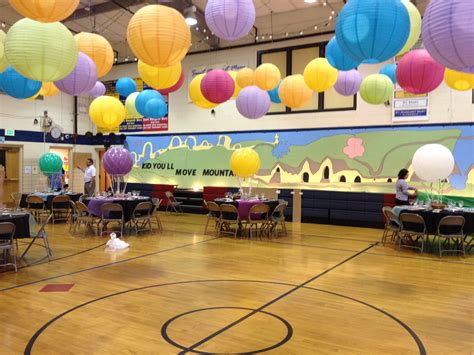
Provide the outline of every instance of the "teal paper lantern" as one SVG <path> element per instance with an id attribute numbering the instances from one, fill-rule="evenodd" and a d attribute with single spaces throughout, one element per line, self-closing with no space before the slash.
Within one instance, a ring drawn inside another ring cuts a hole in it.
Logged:
<path id="1" fill-rule="evenodd" d="M 356 68 L 360 65 L 360 61 L 356 61 L 352 59 L 347 55 L 343 52 L 338 43 L 336 37 L 333 37 L 328 43 L 326 47 L 326 57 L 329 62 L 331 66 L 341 71 L 348 71 Z"/>
<path id="2" fill-rule="evenodd" d="M 0 74 L 0 86 L 3 91 L 8 95 L 14 98 L 19 99 L 24 99 L 32 97 L 38 93 L 41 89 L 42 85 L 41 81 L 37 81 L 26 78 L 13 69 L 10 65 L 4 72 Z"/>
<path id="3" fill-rule="evenodd" d="M 281 80 L 280 82 L 276 88 L 272 90 L 268 91 L 268 93 L 270 97 L 272 103 L 279 104 L 282 102 L 279 96 L 279 95 L 278 91 L 281 83 Z"/>
<path id="4" fill-rule="evenodd" d="M 61 171 L 63 164 L 62 160 L 60 156 L 54 153 L 45 153 L 40 157 L 39 164 L 39 168 L 41 172 L 47 176 L 51 176 Z"/>
<path id="5" fill-rule="evenodd" d="M 131 94 L 137 91 L 137 86 L 135 80 L 129 77 L 122 77 L 117 81 L 115 86 L 116 90 L 120 95 L 121 96 L 126 98 Z"/>
<path id="6" fill-rule="evenodd" d="M 395 56 L 404 46 L 410 34 L 410 19 L 406 6 L 399 0 L 350 0 L 342 9 L 337 19 L 336 28 L 336 34 L 337 42 L 345 54 L 355 61 L 371 64 L 383 62 Z"/>
<path id="7" fill-rule="evenodd" d="M 393 84 L 396 84 L 397 81 L 396 76 L 397 65 L 395 64 L 388 64 L 382 68 L 379 72 L 379 74 L 382 74 L 387 76 L 392 80 Z"/>
<path id="8" fill-rule="evenodd" d="M 155 99 L 159 99 L 165 102 L 164 98 L 158 91 L 149 89 L 151 90 L 145 90 L 138 94 L 135 100 L 135 107 L 139 114 L 146 117 L 147 115 L 146 105 L 150 100 Z"/>
<path id="9" fill-rule="evenodd" d="M 167 105 L 163 100 L 159 99 L 150 99 L 146 104 L 146 117 L 151 118 L 158 119 L 164 117 L 168 114 L 168 109 Z"/>
<path id="10" fill-rule="evenodd" d="M 61 80 L 70 74 L 76 66 L 78 55 L 78 50 L 73 36 L 69 30 L 62 24 L 58 22 L 52 23 L 42 23 L 24 17 L 13 25 L 8 32 L 5 42 L 5 52 L 8 62 L 14 69 L 27 78 L 44 82 L 53 82 Z"/>

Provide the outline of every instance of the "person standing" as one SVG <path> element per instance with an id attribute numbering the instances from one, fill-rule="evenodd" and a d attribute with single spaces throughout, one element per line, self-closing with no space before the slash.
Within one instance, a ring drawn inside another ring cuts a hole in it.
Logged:
<path id="1" fill-rule="evenodd" d="M 396 192 L 395 203 L 397 206 L 404 205 L 409 205 L 409 190 L 414 190 L 416 193 L 416 189 L 407 185 L 406 179 L 408 178 L 409 172 L 407 169 L 401 169 L 398 175 L 398 179 L 396 183 Z"/>
<path id="2" fill-rule="evenodd" d="M 84 174 L 84 194 L 88 196 L 94 196 L 95 192 L 95 187 L 96 169 L 93 164 L 94 164 L 93 160 L 90 158 L 88 159 L 87 160 L 87 165 L 84 169 L 78 166 L 77 168 L 81 170 Z"/>

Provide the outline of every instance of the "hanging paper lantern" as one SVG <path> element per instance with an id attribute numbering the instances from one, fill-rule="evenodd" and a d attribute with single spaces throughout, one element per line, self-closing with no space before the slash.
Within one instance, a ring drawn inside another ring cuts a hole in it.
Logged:
<path id="1" fill-rule="evenodd" d="M 336 37 L 333 37 L 328 43 L 326 47 L 326 57 L 331 66 L 341 71 L 346 71 L 357 68 L 361 62 L 353 60 L 349 56 L 344 53 L 338 44 Z"/>
<path id="2" fill-rule="evenodd" d="M 334 87 L 335 91 L 341 95 L 346 96 L 351 96 L 356 94 L 359 90 L 362 81 L 362 77 L 358 71 L 354 69 L 349 71 L 340 71 L 338 77 L 337 81 Z"/>
<path id="3" fill-rule="evenodd" d="M 234 82 L 235 87 L 234 92 L 232 96 L 233 99 L 235 99 L 238 95 L 240 92 L 242 88 L 237 84 L 237 72 L 235 71 L 228 71 L 228 73 L 232 78 Z"/>
<path id="4" fill-rule="evenodd" d="M 445 83 L 451 88 L 455 90 L 462 91 L 466 91 L 474 88 L 474 74 L 471 74 L 463 72 L 456 71 L 449 69 L 445 69 L 444 79 Z"/>
<path id="5" fill-rule="evenodd" d="M 98 80 L 92 89 L 89 93 L 89 97 L 92 98 L 97 98 L 97 97 L 105 95 L 106 91 L 106 87 L 105 86 L 102 82 L 99 81 Z"/>
<path id="6" fill-rule="evenodd" d="M 268 91 L 269 97 L 270 95 L 271 102 L 278 104 L 279 104 L 282 102 L 279 96 L 279 94 L 278 92 L 280 87 L 281 81 L 276 88 L 272 90 Z"/>
<path id="7" fill-rule="evenodd" d="M 5 32 L 2 30 L 0 30 L 0 73 L 4 72 L 7 68 L 8 67 L 8 63 L 4 49 L 4 44 L 6 36 Z"/>
<path id="8" fill-rule="evenodd" d="M 55 174 L 60 172 L 63 166 L 63 162 L 61 158 L 58 154 L 52 153 L 45 153 L 40 157 L 39 162 L 39 168 L 41 172 L 47 176 L 51 176 Z"/>
<path id="9" fill-rule="evenodd" d="M 89 114 L 92 120 L 96 126 L 105 129 L 116 129 L 124 120 L 126 116 L 126 112 L 124 107 L 121 102 L 117 98 L 110 96 L 102 96 L 93 100 L 90 106 L 89 110 Z"/>
<path id="10" fill-rule="evenodd" d="M 271 101 L 269 96 L 267 92 L 255 86 L 250 86 L 241 90 L 236 100 L 236 105 L 238 110 L 240 114 L 247 118 L 251 119 L 255 119 L 260 118 L 266 115 L 269 110 L 271 105 Z"/>
<path id="11" fill-rule="evenodd" d="M 128 114 L 129 115 L 133 118 L 139 118 L 144 117 L 137 111 L 136 106 L 136 100 L 137 96 L 141 93 L 137 92 L 130 94 L 127 98 L 125 103 L 125 107 Z"/>
<path id="12" fill-rule="evenodd" d="M 390 79 L 390 78 L 385 75 L 379 74 L 372 74 L 363 79 L 360 89 L 360 95 L 364 101 L 370 104 L 381 104 L 387 101 L 392 98 L 393 93 L 394 89 L 394 85 Z"/>
<path id="13" fill-rule="evenodd" d="M 132 93 L 136 92 L 137 90 L 137 85 L 135 81 L 132 78 L 128 77 L 122 77 L 117 81 L 115 86 L 116 90 L 120 95 L 121 96 L 126 98 L 127 97 Z"/>
<path id="14" fill-rule="evenodd" d="M 234 92 L 235 88 L 235 84 L 231 76 L 225 71 L 220 69 L 218 70 L 212 70 L 205 74 L 201 82 L 201 91 L 204 97 L 210 102 L 216 104 L 220 104 L 225 102 L 231 98 Z"/>
<path id="15" fill-rule="evenodd" d="M 474 74 L 474 27 L 473 23 L 474 15 L 474 7 L 472 1 L 468 0 L 431 0 L 424 14 L 422 26 L 422 37 L 425 48 L 436 61 L 446 67 L 455 70 Z"/>
<path id="16" fill-rule="evenodd" d="M 279 92 L 279 96 L 281 100 L 285 106 L 295 109 L 303 107 L 309 103 L 314 92 L 306 85 L 303 75 L 299 74 L 289 76 L 282 80 L 280 84 Z"/>
<path id="17" fill-rule="evenodd" d="M 208 109 L 210 109 L 215 107 L 218 105 L 208 101 L 203 95 L 201 91 L 201 83 L 204 77 L 204 74 L 200 74 L 193 79 L 189 85 L 189 86 L 188 90 L 191 101 L 197 106 L 201 108 Z"/>
<path id="18" fill-rule="evenodd" d="M 42 83 L 39 81 L 32 80 L 25 77 L 20 74 L 13 69 L 10 65 L 4 72 L 0 74 L 0 86 L 4 92 L 8 95 L 17 99 L 24 99 L 29 98 L 35 95 L 41 89 Z"/>
<path id="19" fill-rule="evenodd" d="M 427 144 L 417 149 L 413 157 L 412 162 L 415 174 L 422 180 L 428 182 L 437 182 L 440 180 L 447 179 L 453 172 L 455 165 L 455 160 L 451 151 L 443 145 L 439 144 Z"/>
<path id="20" fill-rule="evenodd" d="M 187 53 L 191 44 L 191 32 L 182 15 L 177 11 L 171 7 L 159 5 L 149 5 L 142 8 L 135 13 L 129 23 L 127 30 L 127 37 L 129 45 L 136 56 L 145 63 L 152 66 L 161 67 L 169 67 L 181 62 Z"/>
<path id="21" fill-rule="evenodd" d="M 59 89 L 54 85 L 55 84 L 50 82 L 46 82 L 42 84 L 42 87 L 39 93 L 39 95 L 43 96 L 44 97 L 50 97 L 54 96 L 59 93 Z"/>
<path id="22" fill-rule="evenodd" d="M 78 96 L 84 94 L 88 94 L 92 90 L 96 83 L 98 78 L 97 75 L 97 71 L 95 63 L 86 55 L 80 52 L 79 54 L 76 67 L 67 77 L 59 81 L 55 81 L 55 86 L 61 91 L 70 95 L 74 96 Z"/>
<path id="23" fill-rule="evenodd" d="M 399 51 L 398 55 L 401 55 L 407 52 L 416 44 L 419 39 L 421 33 L 422 21 L 421 15 L 418 10 L 416 6 L 408 0 L 402 0 L 402 3 L 406 8 L 408 12 L 410 23 L 410 29 L 409 36 L 403 48 Z"/>
<path id="24" fill-rule="evenodd" d="M 242 88 L 249 86 L 255 85 L 255 74 L 253 70 L 249 68 L 242 68 L 237 72 L 236 81 L 238 85 Z"/>
<path id="25" fill-rule="evenodd" d="M 205 17 L 206 23 L 211 31 L 218 37 L 230 41 L 235 41 L 247 35 L 254 25 L 256 17 L 256 10 L 252 0 L 209 0 L 205 9 Z"/>
<path id="26" fill-rule="evenodd" d="M 54 23 L 42 23 L 25 18 L 15 23 L 10 29 L 6 37 L 5 46 L 5 51 L 8 62 L 17 71 L 24 76 L 31 79 L 46 82 L 53 82 L 64 78 L 71 73 L 77 64 L 78 52 L 76 44 L 70 31 L 62 24 L 58 22 Z"/>
<path id="27" fill-rule="evenodd" d="M 273 64 L 269 63 L 265 63 L 260 65 L 255 72 L 255 82 L 256 86 L 257 86 L 263 90 L 268 91 L 273 89 L 280 83 L 281 79 L 281 74 L 279 69 Z"/>
<path id="28" fill-rule="evenodd" d="M 177 91 L 183 86 L 185 79 L 184 71 L 182 71 L 179 79 L 177 83 L 171 87 L 163 89 L 160 89 L 159 92 L 163 95 L 169 95 L 169 94 Z"/>
<path id="29" fill-rule="evenodd" d="M 235 176 L 242 178 L 248 178 L 253 176 L 257 173 L 260 168 L 260 158 L 257 152 L 254 149 L 246 147 L 248 148 L 242 148 L 235 150 L 231 156 L 230 162 L 230 166 Z"/>
<path id="30" fill-rule="evenodd" d="M 114 52 L 112 47 L 106 39 L 100 35 L 86 32 L 82 32 L 74 36 L 79 51 L 89 56 L 93 60 L 96 65 L 99 79 L 111 71 L 114 62 Z"/>
<path id="31" fill-rule="evenodd" d="M 76 9 L 79 4 L 80 0 L 10 0 L 10 5 L 18 12 L 25 17 L 38 21 L 46 23 L 62 21 L 70 16 Z"/>
<path id="32" fill-rule="evenodd" d="M 135 106 L 137 110 L 141 115 L 146 117 L 147 115 L 146 106 L 147 102 L 153 99 L 159 99 L 163 101 L 165 101 L 163 97 L 158 91 L 149 89 L 151 90 L 145 90 L 138 94 L 135 101 Z"/>
<path id="33" fill-rule="evenodd" d="M 146 104 L 146 117 L 157 119 L 161 118 L 167 115 L 168 113 L 168 109 L 167 105 L 164 100 L 158 99 L 150 99 Z"/>
<path id="34" fill-rule="evenodd" d="M 109 175 L 114 176 L 124 176 L 130 173 L 133 167 L 134 161 L 132 154 L 126 149 L 122 147 L 114 147 L 107 150 L 102 158 L 102 162 L 104 169 Z"/>
<path id="35" fill-rule="evenodd" d="M 382 74 L 387 76 L 391 79 L 394 84 L 396 84 L 397 81 L 396 76 L 397 65 L 395 64 L 388 64 L 382 68 L 379 72 L 379 74 Z"/>
<path id="36" fill-rule="evenodd" d="M 174 86 L 178 81 L 181 75 L 182 71 L 182 66 L 180 62 L 172 66 L 163 68 L 151 66 L 139 60 L 137 66 L 139 75 L 147 85 L 157 90 L 168 88 Z"/>
<path id="37" fill-rule="evenodd" d="M 428 93 L 436 89 L 443 81 L 445 68 L 434 60 L 430 55 L 427 50 L 423 49 L 411 51 L 403 56 L 397 67 L 396 76 L 398 84 L 406 91 L 415 94 L 423 94 Z"/>
<path id="38" fill-rule="evenodd" d="M 407 9 L 399 0 L 350 0 L 342 9 L 337 19 L 336 26 L 336 34 L 337 42 L 343 52 L 355 61 L 370 63 L 377 63 L 385 61 L 395 56 L 403 47 L 407 41 L 410 29 L 410 21 Z"/>
<path id="39" fill-rule="evenodd" d="M 331 88 L 336 83 L 338 75 L 338 71 L 333 67 L 331 66 L 326 58 L 316 58 L 309 63 L 306 67 L 304 71 L 304 79 L 308 87 L 317 92 L 323 92 Z"/>

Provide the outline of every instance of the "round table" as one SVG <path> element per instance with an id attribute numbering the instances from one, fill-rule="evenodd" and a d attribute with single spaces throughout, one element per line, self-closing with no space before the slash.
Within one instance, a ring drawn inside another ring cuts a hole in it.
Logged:
<path id="1" fill-rule="evenodd" d="M 10 213 L 0 213 L 0 223 L 8 222 L 12 223 L 16 226 L 14 238 L 18 239 L 23 238 L 30 238 L 30 216 L 28 213 L 18 212 L 12 212 Z"/>
<path id="2" fill-rule="evenodd" d="M 27 208 L 27 198 L 29 195 L 33 195 L 41 197 L 45 203 L 46 208 L 51 209 L 52 205 L 52 201 L 54 197 L 61 195 L 66 195 L 70 197 L 71 201 L 75 202 L 79 200 L 79 199 L 82 195 L 82 193 L 77 193 L 72 192 L 68 193 L 40 193 L 22 194 L 20 205 L 21 208 Z"/>
<path id="3" fill-rule="evenodd" d="M 219 198 L 214 200 L 218 205 L 225 204 L 230 204 L 235 206 L 238 210 L 240 219 L 244 220 L 248 219 L 249 213 L 252 206 L 261 204 L 265 204 L 269 205 L 269 214 L 271 215 L 273 211 L 277 206 L 280 202 L 277 200 L 261 200 L 257 199 L 245 200 L 232 200 L 224 198 Z"/>
<path id="4" fill-rule="evenodd" d="M 464 226 L 464 233 L 472 235 L 474 234 L 474 212 L 459 211 L 455 211 L 443 210 L 439 212 L 435 212 L 430 209 L 403 209 L 400 211 L 400 215 L 407 213 L 412 213 L 417 214 L 423 217 L 427 230 L 428 234 L 436 234 L 438 225 L 442 218 L 448 216 L 458 216 L 460 215 L 464 217 L 466 222 Z"/>
<path id="5" fill-rule="evenodd" d="M 151 201 L 150 197 L 141 197 L 131 197 L 127 198 L 109 197 L 105 198 L 101 197 L 93 198 L 88 198 L 83 200 L 86 204 L 90 213 L 98 217 L 102 216 L 101 215 L 101 206 L 106 203 L 117 203 L 121 205 L 123 209 L 124 213 L 124 219 L 126 223 L 131 220 L 133 212 L 138 204 L 142 202 L 146 202 Z"/>

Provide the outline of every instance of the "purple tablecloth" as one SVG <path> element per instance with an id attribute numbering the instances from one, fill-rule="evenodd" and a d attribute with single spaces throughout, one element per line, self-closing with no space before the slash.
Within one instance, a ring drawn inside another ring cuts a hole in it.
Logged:
<path id="1" fill-rule="evenodd" d="M 243 220 L 248 218 L 251 207 L 255 205 L 263 204 L 263 202 L 257 199 L 253 199 L 255 200 L 237 200 L 238 204 L 238 210 L 240 218 L 241 219 Z"/>
<path id="2" fill-rule="evenodd" d="M 129 199 L 125 198 L 118 198 L 111 197 L 107 198 L 93 198 L 86 201 L 89 212 L 94 215 L 100 217 L 101 215 L 101 206 L 106 203 L 118 203 L 123 206 L 124 212 L 124 217 L 125 221 L 130 220 L 134 209 L 139 203 L 148 201 L 152 200 L 148 197 L 142 197 Z"/>

